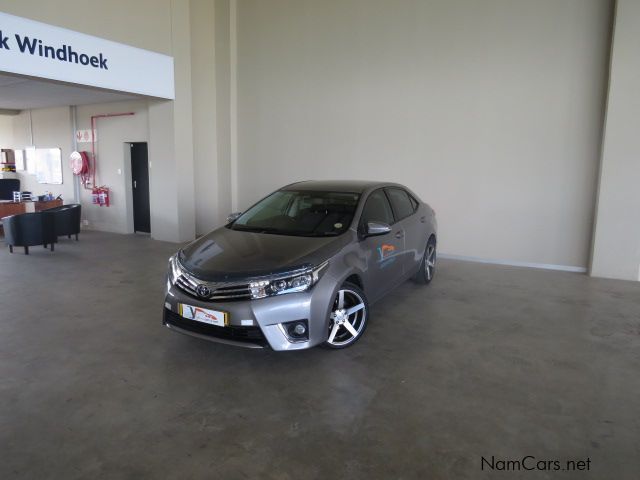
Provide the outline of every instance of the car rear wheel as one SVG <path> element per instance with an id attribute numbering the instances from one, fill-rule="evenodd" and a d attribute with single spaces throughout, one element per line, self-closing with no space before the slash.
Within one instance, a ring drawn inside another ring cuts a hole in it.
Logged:
<path id="1" fill-rule="evenodd" d="M 365 294 L 358 286 L 350 283 L 345 283 L 337 293 L 332 306 L 329 321 L 328 338 L 325 344 L 326 347 L 336 349 L 345 348 L 355 343 L 362 335 L 366 328 L 368 320 L 369 309 Z"/>
<path id="2" fill-rule="evenodd" d="M 432 280 L 435 274 L 436 260 L 437 255 L 436 252 L 436 238 L 432 235 L 428 240 L 420 267 L 413 279 L 418 283 L 425 284 L 429 284 Z"/>

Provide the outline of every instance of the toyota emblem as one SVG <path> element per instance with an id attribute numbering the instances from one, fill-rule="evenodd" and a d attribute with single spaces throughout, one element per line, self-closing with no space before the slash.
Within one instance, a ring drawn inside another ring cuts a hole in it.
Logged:
<path id="1" fill-rule="evenodd" d="M 201 284 L 197 286 L 196 291 L 196 292 L 200 297 L 207 298 L 211 296 L 211 289 L 205 285 Z"/>

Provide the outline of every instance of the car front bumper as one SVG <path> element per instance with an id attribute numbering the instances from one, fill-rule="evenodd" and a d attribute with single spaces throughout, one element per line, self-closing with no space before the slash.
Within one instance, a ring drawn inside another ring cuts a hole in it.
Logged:
<path id="1" fill-rule="evenodd" d="M 293 293 L 253 300 L 231 301 L 221 302 L 203 301 L 188 294 L 174 285 L 167 284 L 167 293 L 165 298 L 163 322 L 166 327 L 177 332 L 220 343 L 251 348 L 262 348 L 269 347 L 277 351 L 299 350 L 309 348 L 325 342 L 328 336 L 328 321 L 330 309 L 337 290 L 335 281 L 328 275 L 324 275 L 308 292 Z M 182 304 L 226 312 L 228 316 L 228 325 L 223 327 L 210 325 L 181 317 L 178 305 Z M 295 341 L 289 338 L 282 324 L 307 319 L 309 336 L 307 341 Z"/>

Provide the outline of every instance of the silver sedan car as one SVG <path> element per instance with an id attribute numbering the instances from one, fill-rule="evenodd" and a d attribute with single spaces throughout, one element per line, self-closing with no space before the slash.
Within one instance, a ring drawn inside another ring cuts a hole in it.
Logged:
<path id="1" fill-rule="evenodd" d="M 369 320 L 369 305 L 409 278 L 423 284 L 431 283 L 435 272 L 437 228 L 434 210 L 409 189 L 399 184 L 361 181 L 305 181 L 286 186 L 264 198 L 243 213 L 231 214 L 227 224 L 192 242 L 170 258 L 163 321 L 170 330 L 217 342 L 253 348 L 269 347 L 277 351 L 306 349 L 320 344 L 330 348 L 343 348 L 353 345 L 364 333 Z"/>

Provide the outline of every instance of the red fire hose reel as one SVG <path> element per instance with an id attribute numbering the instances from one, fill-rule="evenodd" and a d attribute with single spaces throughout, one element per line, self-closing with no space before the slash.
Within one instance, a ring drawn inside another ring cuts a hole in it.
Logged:
<path id="1" fill-rule="evenodd" d="M 70 164 L 73 174 L 80 176 L 81 182 L 85 189 L 87 188 L 90 180 L 91 174 L 91 169 L 89 157 L 88 153 L 83 151 L 79 152 L 73 151 L 70 157 Z"/>
<path id="2" fill-rule="evenodd" d="M 73 174 L 80 176 L 81 182 L 84 188 L 88 190 L 91 179 L 91 167 L 90 158 L 88 152 L 83 151 L 79 152 L 72 152 L 70 159 L 70 164 Z M 109 188 L 104 186 L 98 187 L 94 186 L 91 188 L 92 192 L 92 204 L 96 205 L 110 207 L 110 195 Z"/>

